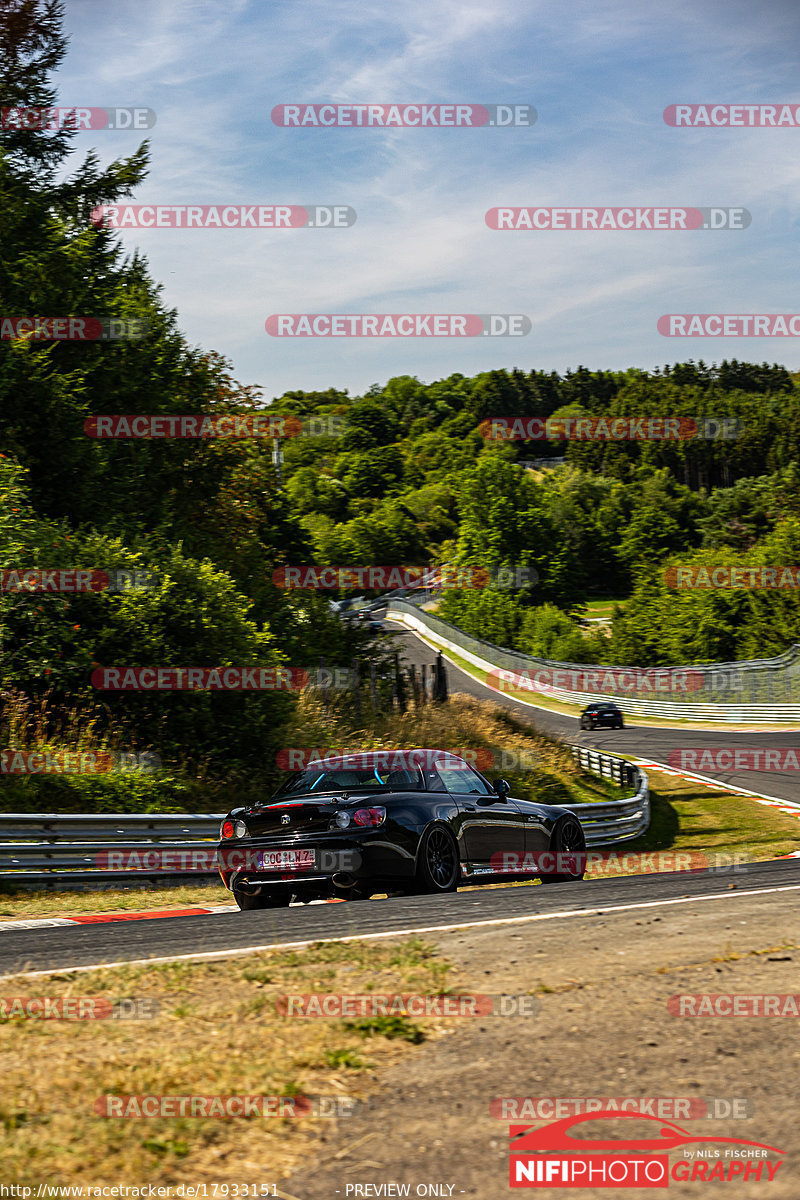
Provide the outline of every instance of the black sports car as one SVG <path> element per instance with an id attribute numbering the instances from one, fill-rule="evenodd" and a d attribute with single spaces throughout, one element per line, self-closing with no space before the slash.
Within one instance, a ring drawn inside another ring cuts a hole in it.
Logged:
<path id="1" fill-rule="evenodd" d="M 511 798 L 507 781 L 499 779 L 492 785 L 462 758 L 442 750 L 394 750 L 357 753 L 323 759 L 292 775 L 271 800 L 254 806 L 234 808 L 222 822 L 218 855 L 220 875 L 242 910 L 288 905 L 293 894 L 302 900 L 321 898 L 367 899 L 374 893 L 399 891 L 444 893 L 456 890 L 460 883 L 494 882 L 539 876 L 545 883 L 584 878 L 586 841 L 579 820 L 569 809 Z"/>
<path id="2" fill-rule="evenodd" d="M 583 711 L 580 718 L 580 729 L 594 729 L 603 725 L 613 728 L 624 728 L 623 713 L 614 702 L 596 702 L 587 706 Z"/>

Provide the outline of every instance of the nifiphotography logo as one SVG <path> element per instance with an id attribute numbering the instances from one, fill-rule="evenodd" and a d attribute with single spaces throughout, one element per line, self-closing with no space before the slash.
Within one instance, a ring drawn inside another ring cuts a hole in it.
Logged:
<path id="1" fill-rule="evenodd" d="M 597 1188 L 668 1187 L 670 1182 L 732 1182 L 765 1183 L 773 1181 L 782 1163 L 782 1151 L 770 1145 L 739 1138 L 727 1138 L 716 1135 L 696 1136 L 671 1122 L 639 1113 L 609 1109 L 588 1115 L 572 1115 L 539 1128 L 521 1125 L 510 1125 L 510 1187 L 593 1187 Z M 586 1127 L 593 1121 L 611 1120 L 651 1122 L 652 1134 L 643 1136 L 616 1138 L 587 1136 Z M 669 1151 L 681 1150 L 682 1156 L 671 1164 Z M 582 1127 L 578 1134 L 572 1132 L 577 1125 Z M 711 1148 L 684 1149 L 703 1145 Z"/>

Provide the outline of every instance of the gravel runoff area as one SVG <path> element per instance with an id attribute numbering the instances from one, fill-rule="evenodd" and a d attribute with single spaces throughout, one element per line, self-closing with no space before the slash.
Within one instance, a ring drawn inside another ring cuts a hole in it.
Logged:
<path id="1" fill-rule="evenodd" d="M 449 984 L 485 993 L 538 993 L 535 1016 L 453 1020 L 451 1031 L 383 1073 L 369 1107 L 310 1144 L 307 1162 L 282 1184 L 288 1195 L 308 1200 L 424 1193 L 422 1185 L 441 1185 L 428 1195 L 479 1196 L 488 1200 L 519 1193 L 508 1188 L 509 1124 L 490 1114 L 494 1097 L 710 1097 L 747 1099 L 749 1118 L 675 1120 L 693 1134 L 742 1138 L 780 1148 L 786 1155 L 772 1182 L 735 1180 L 726 1195 L 794 1200 L 800 1195 L 800 1142 L 796 1118 L 800 1056 L 797 1017 L 678 1017 L 668 1012 L 668 998 L 677 993 L 790 993 L 799 991 L 797 891 L 746 896 L 730 884 L 730 897 L 498 928 L 472 929 L 425 936 L 456 966 Z M 535 1195 L 556 1198 L 568 1194 L 591 1197 L 654 1195 L 653 1191 L 586 1188 L 555 1189 L 538 1185 Z M 669 1181 L 670 1197 L 701 1197 L 713 1183 Z M 686 1155 L 682 1148 L 670 1151 L 671 1165 Z M 390 1183 L 410 1186 L 408 1192 L 379 1188 Z M 643 1135 L 644 1123 L 635 1121 L 631 1131 Z M 602 883 L 591 890 L 601 904 Z"/>

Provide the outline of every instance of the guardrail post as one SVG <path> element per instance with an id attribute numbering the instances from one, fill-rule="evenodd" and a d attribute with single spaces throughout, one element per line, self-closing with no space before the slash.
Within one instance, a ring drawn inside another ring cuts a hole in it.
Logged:
<path id="1" fill-rule="evenodd" d="M 407 710 L 404 675 L 400 668 L 399 657 L 399 653 L 394 653 L 394 688 L 397 700 L 398 711 L 403 715 Z"/>

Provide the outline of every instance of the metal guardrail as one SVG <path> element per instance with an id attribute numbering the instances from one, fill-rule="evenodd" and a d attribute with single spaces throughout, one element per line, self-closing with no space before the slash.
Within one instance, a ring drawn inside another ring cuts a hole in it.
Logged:
<path id="1" fill-rule="evenodd" d="M 210 869 L 172 870 L 158 865 L 116 870 L 98 864 L 124 849 L 147 859 L 149 851 L 174 855 L 202 851 L 211 852 L 216 845 L 219 825 L 225 814 L 172 815 L 0 813 L 0 884 L 39 890 L 99 890 L 123 883 L 149 884 L 171 882 L 197 883 L 217 877 L 216 866 Z M 636 787 L 636 796 L 624 800 L 568 806 L 579 816 L 589 845 L 605 845 L 632 839 L 648 828 L 650 816 L 648 782 L 645 773 L 627 761 L 576 746 L 572 751 L 581 766 L 623 786 Z"/>
<path id="2" fill-rule="evenodd" d="M 0 883 L 40 890 L 102 889 L 124 883 L 185 882 L 198 883 L 218 877 L 216 868 L 205 870 L 169 870 L 157 865 L 114 870 L 100 865 L 106 856 L 126 849 L 146 857 L 148 851 L 181 853 L 214 850 L 218 839 L 219 823 L 226 814 L 74 814 L 0 813 Z"/>
<path id="3" fill-rule="evenodd" d="M 572 752 L 581 767 L 623 786 L 636 788 L 634 796 L 624 800 L 573 805 L 568 806 L 579 818 L 589 846 L 609 845 L 631 840 L 647 831 L 650 821 L 649 781 L 646 773 L 632 763 L 620 758 L 582 747 L 573 747 Z"/>
<path id="4" fill-rule="evenodd" d="M 581 706 L 600 699 L 613 700 L 628 714 L 658 717 L 669 720 L 691 720 L 730 723 L 800 723 L 800 644 L 793 645 L 783 655 L 770 659 L 651 668 L 619 667 L 569 663 L 537 658 L 478 639 L 406 599 L 391 599 L 386 613 L 420 632 L 444 650 L 450 649 L 484 672 L 512 672 L 521 682 L 516 688 L 512 679 L 507 689 L 535 703 L 539 697 Z M 593 673 L 598 683 L 593 692 L 556 685 L 559 679 L 567 685 L 570 677 L 577 681 Z M 640 695 L 633 695 L 622 686 L 626 676 L 631 676 Z M 649 692 L 669 695 L 669 699 L 653 699 Z M 536 685 L 542 675 L 548 681 L 545 687 Z"/>

